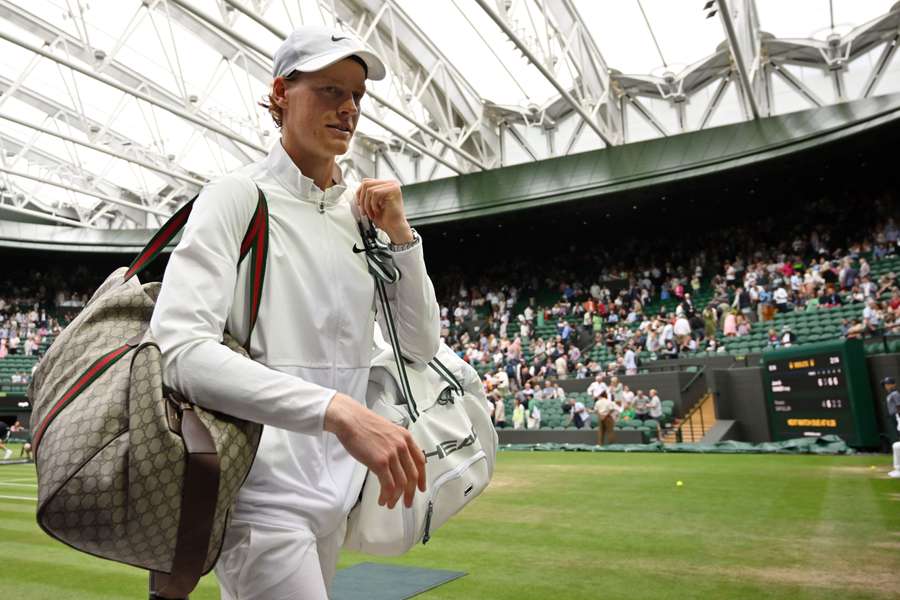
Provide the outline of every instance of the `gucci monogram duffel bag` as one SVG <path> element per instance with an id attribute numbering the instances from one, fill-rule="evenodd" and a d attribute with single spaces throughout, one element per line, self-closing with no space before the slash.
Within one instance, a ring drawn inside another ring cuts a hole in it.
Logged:
<path id="1" fill-rule="evenodd" d="M 213 568 L 219 554 L 231 506 L 253 463 L 263 426 L 198 407 L 163 385 L 161 354 L 150 333 L 149 323 L 161 284 L 140 282 L 137 277 L 183 227 L 193 206 L 194 199 L 177 212 L 150 241 L 130 266 L 113 271 L 80 313 L 59 335 L 35 369 L 29 391 L 32 407 L 33 446 L 38 476 L 37 522 L 46 533 L 79 551 L 150 570 L 151 595 L 169 598 L 186 597 L 202 575 Z M 252 258 L 250 325 L 255 325 L 264 276 L 268 243 L 268 215 L 265 195 L 258 189 L 257 207 L 241 246 L 240 258 Z M 247 355 L 246 349 L 225 332 L 224 343 L 234 351 Z"/>

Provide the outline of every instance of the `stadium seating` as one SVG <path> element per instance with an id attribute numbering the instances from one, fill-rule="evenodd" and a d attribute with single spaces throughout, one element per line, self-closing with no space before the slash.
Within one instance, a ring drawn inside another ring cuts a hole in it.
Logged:
<path id="1" fill-rule="evenodd" d="M 662 400 L 663 415 L 658 421 L 649 419 L 643 422 L 639 420 L 620 420 L 616 426 L 616 430 L 636 430 L 642 432 L 644 441 L 648 442 L 657 438 L 659 429 L 673 422 L 673 416 L 674 402 L 670 400 Z M 538 400 L 538 407 L 541 412 L 541 430 L 565 429 L 569 417 L 561 410 L 562 400 Z M 508 429 L 512 427 L 512 414 L 514 407 L 514 398 L 511 394 L 503 398 L 507 419 L 506 424 Z M 582 402 L 587 406 L 592 406 L 593 402 L 589 394 L 585 393 L 568 393 L 566 398 Z M 596 415 L 592 415 L 589 429 L 597 429 Z M 574 425 L 569 424 L 568 428 L 574 429 Z"/>
<path id="2" fill-rule="evenodd" d="M 795 345 L 831 340 L 841 337 L 841 326 L 844 319 L 861 318 L 863 303 L 853 303 L 833 308 L 821 308 L 813 310 L 798 310 L 776 315 L 773 321 L 754 323 L 750 335 L 735 337 L 726 337 L 719 328 L 716 338 L 719 345 L 725 347 L 724 353 L 735 356 L 760 353 L 770 348 L 769 341 L 769 329 L 774 329 L 780 337 L 784 327 L 788 325 L 797 338 Z M 871 263 L 871 279 L 875 281 L 884 274 L 900 272 L 900 256 Z M 900 337 L 893 339 L 874 341 L 866 344 L 866 353 L 900 352 Z M 673 313 L 679 301 L 676 297 L 663 301 L 655 301 L 647 305 L 643 313 L 649 316 L 664 313 Z M 603 345 L 596 345 L 589 348 L 587 356 L 604 366 L 617 358 L 615 353 Z M 696 310 L 702 310 L 713 298 L 713 290 L 708 285 L 691 296 Z M 542 337 L 546 340 L 552 340 L 557 333 L 555 322 L 535 327 L 533 337 Z M 642 350 L 637 357 L 644 362 L 655 360 L 657 356 Z M 710 355 L 705 350 L 686 355 L 700 358 Z M 514 336 L 519 327 L 510 325 L 508 336 Z M 891 294 L 887 293 L 879 300 L 888 300 Z M 526 358 L 532 358 L 526 349 Z M 629 326 L 635 328 L 637 323 Z"/>
<path id="3" fill-rule="evenodd" d="M 12 383 L 12 375 L 23 372 L 30 376 L 33 367 L 37 362 L 38 356 L 10 355 L 0 360 L 0 390 L 8 393 L 19 394 L 24 394 L 28 385 L 17 385 Z"/>
<path id="4" fill-rule="evenodd" d="M 30 377 L 34 366 L 49 347 L 53 340 L 53 336 L 46 336 L 35 354 L 28 356 L 21 354 L 8 355 L 0 360 L 0 391 L 12 394 L 25 394 L 27 389 L 27 384 L 24 385 L 12 384 L 12 376 L 18 373 L 24 373 Z"/>
<path id="5" fill-rule="evenodd" d="M 755 323 L 748 336 L 726 338 L 720 331 L 717 335 L 717 340 L 725 346 L 728 354 L 739 355 L 759 353 L 769 349 L 768 336 L 769 329 L 774 329 L 779 336 L 787 325 L 797 337 L 795 345 L 825 341 L 840 338 L 842 321 L 861 317 L 864 306 L 861 302 L 830 308 L 820 308 L 812 310 L 799 310 L 777 314 L 773 321 Z M 900 272 L 900 256 L 872 263 L 871 278 L 874 282 L 884 274 Z M 866 343 L 867 353 L 890 352 L 900 351 L 900 338 L 891 340 Z M 879 299 L 886 301 L 889 297 L 889 293 Z"/>

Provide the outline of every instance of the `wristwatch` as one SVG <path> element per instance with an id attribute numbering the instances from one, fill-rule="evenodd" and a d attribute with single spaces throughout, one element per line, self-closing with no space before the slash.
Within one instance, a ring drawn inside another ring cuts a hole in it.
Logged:
<path id="1" fill-rule="evenodd" d="M 393 252 L 399 252 L 408 250 L 414 247 L 421 241 L 420 237 L 415 229 L 411 227 L 411 231 L 413 235 L 413 240 L 405 243 L 399 244 L 389 243 L 389 250 Z"/>

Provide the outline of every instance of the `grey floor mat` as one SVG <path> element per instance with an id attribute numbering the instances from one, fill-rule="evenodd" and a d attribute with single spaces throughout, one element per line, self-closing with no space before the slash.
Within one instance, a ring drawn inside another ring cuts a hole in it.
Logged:
<path id="1" fill-rule="evenodd" d="M 332 584 L 330 596 L 331 600 L 401 600 L 410 598 L 467 574 L 462 572 L 368 563 L 361 563 L 337 572 Z"/>

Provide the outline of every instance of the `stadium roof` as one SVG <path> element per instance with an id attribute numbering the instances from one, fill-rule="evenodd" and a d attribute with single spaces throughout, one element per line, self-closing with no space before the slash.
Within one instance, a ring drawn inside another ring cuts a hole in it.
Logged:
<path id="1" fill-rule="evenodd" d="M 0 209 L 24 219 L 89 228 L 142 228 L 155 226 L 211 178 L 260 157 L 279 135 L 259 101 L 270 81 L 270 56 L 293 25 L 325 23 L 356 32 L 384 57 L 392 72 L 388 79 L 373 84 L 351 152 L 341 160 L 348 177 L 388 176 L 412 183 L 591 150 L 900 91 L 900 4 L 882 0 L 807 0 L 803 2 L 768 0 L 440 0 L 0 0 Z"/>

